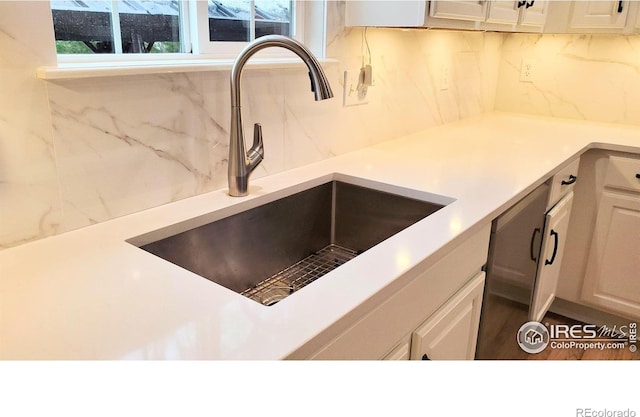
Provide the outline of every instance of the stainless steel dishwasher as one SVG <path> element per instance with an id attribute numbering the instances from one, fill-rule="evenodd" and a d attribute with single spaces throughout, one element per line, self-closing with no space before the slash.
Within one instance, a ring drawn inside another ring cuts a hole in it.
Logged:
<path id="1" fill-rule="evenodd" d="M 529 319 L 541 249 L 543 232 L 545 224 L 545 215 L 550 186 L 545 182 L 507 211 L 493 221 L 486 272 L 487 274 L 476 354 L 476 359 L 494 359 L 498 357 L 500 348 L 506 343 L 515 342 L 517 329 Z"/>

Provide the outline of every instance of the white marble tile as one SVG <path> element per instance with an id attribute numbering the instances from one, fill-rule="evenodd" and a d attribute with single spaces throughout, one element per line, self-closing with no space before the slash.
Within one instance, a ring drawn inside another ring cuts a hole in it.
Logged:
<path id="1" fill-rule="evenodd" d="M 57 233 L 61 219 L 61 210 L 48 104 L 45 83 L 35 78 L 35 67 L 48 64 L 56 58 L 51 52 L 37 47 L 45 42 L 50 34 L 46 27 L 38 31 L 30 30 L 22 21 L 22 17 L 26 14 L 42 18 L 42 10 L 36 3 L 2 1 L 0 5 L 0 248 L 18 244 Z"/>
<path id="2" fill-rule="evenodd" d="M 640 36 L 586 35 L 535 35 L 513 34 L 506 38 L 501 59 L 499 80 L 496 96 L 496 109 L 514 111 L 539 115 L 563 117 L 598 121 L 640 124 L 640 109 L 636 102 L 640 92 Z M 519 78 L 522 59 L 531 60 L 534 64 L 533 82 L 521 82 Z"/>
<path id="3" fill-rule="evenodd" d="M 168 76 L 137 76 L 114 80 L 77 80 L 51 84 L 49 89 L 62 197 L 65 207 L 63 229 L 67 230 L 119 216 L 207 191 L 219 185 L 213 175 L 216 165 L 210 162 L 210 154 L 216 147 L 209 139 L 213 119 L 206 113 L 202 85 L 202 74 L 176 74 Z"/>
<path id="4" fill-rule="evenodd" d="M 374 85 L 368 89 L 368 105 L 342 108 L 343 70 L 358 72 L 363 62 L 369 63 L 369 53 L 362 48 L 363 28 L 350 28 L 329 39 L 328 55 L 339 60 L 338 68 L 331 68 L 329 74 L 336 97 L 330 104 L 316 104 L 300 93 L 308 83 L 304 75 L 299 75 L 286 84 L 289 88 L 285 97 L 286 113 L 285 158 L 287 167 L 297 166 L 444 123 L 476 115 L 493 108 L 494 96 L 502 35 L 493 34 L 414 30 L 408 31 L 368 28 L 366 36 L 369 46 L 374 76 Z M 449 67 L 450 75 L 449 89 L 444 90 L 439 87 L 444 64 Z"/>

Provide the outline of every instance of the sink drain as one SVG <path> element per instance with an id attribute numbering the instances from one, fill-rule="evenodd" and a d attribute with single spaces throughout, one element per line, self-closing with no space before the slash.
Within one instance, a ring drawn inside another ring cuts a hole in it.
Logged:
<path id="1" fill-rule="evenodd" d="M 294 292 L 295 290 L 291 284 L 289 287 L 283 287 L 277 286 L 271 287 L 265 290 L 261 295 L 261 299 L 259 300 L 262 304 L 267 306 L 271 306 L 275 304 Z"/>

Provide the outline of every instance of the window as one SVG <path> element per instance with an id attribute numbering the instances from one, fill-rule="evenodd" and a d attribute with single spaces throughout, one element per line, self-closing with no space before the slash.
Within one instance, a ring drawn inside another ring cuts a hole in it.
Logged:
<path id="1" fill-rule="evenodd" d="M 291 0 L 172 0 L 114 0 L 110 1 L 82 0 L 50 0 L 58 55 L 66 62 L 78 60 L 83 56 L 92 56 L 96 58 L 98 54 L 110 61 L 120 54 L 175 54 L 182 54 L 191 58 L 191 53 L 230 57 L 236 54 L 248 42 L 267 34 L 280 34 L 300 38 L 302 6 Z"/>
<path id="2" fill-rule="evenodd" d="M 185 27 L 186 10 L 184 1 L 123 0 L 119 1 L 63 0 L 59 1 L 51 1 L 51 5 L 57 49 L 58 54 L 98 54 L 145 53 L 176 53 L 188 51 Z"/>
<path id="3" fill-rule="evenodd" d="M 291 24 L 292 18 L 293 2 L 285 0 L 222 0 L 218 1 L 208 0 L 208 14 L 209 40 L 222 42 L 235 41 L 246 42 L 265 35 L 272 34 L 292 35 L 292 28 Z"/>

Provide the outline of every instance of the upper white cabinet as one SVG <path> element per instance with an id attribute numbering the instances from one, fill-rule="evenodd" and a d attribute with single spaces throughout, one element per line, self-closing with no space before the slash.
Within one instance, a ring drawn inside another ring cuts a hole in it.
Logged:
<path id="1" fill-rule="evenodd" d="M 345 7 L 345 26 L 367 26 L 398 27 L 419 27 L 424 26 L 427 9 L 427 1 L 406 0 L 393 0 L 375 1 L 347 1 Z"/>
<path id="2" fill-rule="evenodd" d="M 571 15 L 569 26 L 573 29 L 623 29 L 626 23 L 630 5 L 628 1 L 617 1 L 613 0 L 603 1 L 577 1 L 573 2 L 573 9 Z"/>
<path id="3" fill-rule="evenodd" d="M 487 1 L 481 0 L 474 1 L 458 0 L 410 1 L 384 1 L 346 1 L 346 11 L 345 22 L 346 26 L 422 27 L 487 30 L 493 29 L 507 31 L 541 31 L 545 23 L 548 7 L 548 0 Z"/>
<path id="4" fill-rule="evenodd" d="M 629 0 L 552 0 L 489 0 L 485 1 L 449 0 L 434 0 L 430 1 L 410 0 L 355 0 L 346 2 L 345 26 L 421 27 L 444 28 L 454 29 L 557 33 L 616 33 L 623 34 L 640 33 L 640 2 Z"/>
<path id="5" fill-rule="evenodd" d="M 488 10 L 485 27 L 490 28 L 491 24 L 498 25 L 509 25 L 514 30 L 528 31 L 533 30 L 540 31 L 545 25 L 547 17 L 548 7 L 548 1 L 544 0 L 533 0 L 525 1 L 518 0 L 516 1 L 494 1 L 488 2 Z"/>
<path id="6" fill-rule="evenodd" d="M 486 20 L 487 8 L 489 2 L 481 0 L 475 1 L 444 1 L 431 1 L 429 10 L 429 14 L 431 17 L 448 19 L 474 21 L 480 22 Z"/>
<path id="7" fill-rule="evenodd" d="M 578 0 L 574 1 L 550 1 L 550 9 L 545 32 L 550 33 L 603 33 L 626 34 L 633 33 L 639 6 L 638 1 L 620 0 Z"/>
<path id="8" fill-rule="evenodd" d="M 422 27 L 448 28 L 459 29 L 488 29 L 494 27 L 499 30 L 510 30 L 538 28 L 539 32 L 544 25 L 547 11 L 548 0 L 509 1 L 475 1 L 453 0 L 415 1 L 384 1 L 346 1 L 346 11 L 345 22 L 346 26 Z"/>

